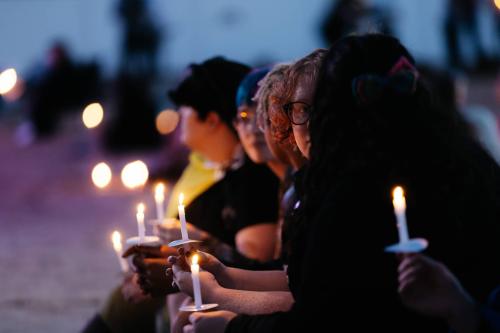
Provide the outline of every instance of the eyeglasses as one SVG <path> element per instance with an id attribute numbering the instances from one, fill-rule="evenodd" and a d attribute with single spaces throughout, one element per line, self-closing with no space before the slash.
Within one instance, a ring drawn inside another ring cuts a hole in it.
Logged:
<path id="1" fill-rule="evenodd" d="M 312 110 L 312 106 L 307 103 L 299 101 L 287 103 L 282 107 L 288 118 L 292 124 L 297 125 L 301 125 L 305 124 L 309 120 L 310 114 Z"/>

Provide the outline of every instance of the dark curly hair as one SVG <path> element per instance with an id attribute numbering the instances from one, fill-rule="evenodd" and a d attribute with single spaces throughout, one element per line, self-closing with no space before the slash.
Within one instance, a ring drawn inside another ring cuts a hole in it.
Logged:
<path id="1" fill-rule="evenodd" d="M 434 154 L 443 156 L 464 156 L 460 145 L 471 140 L 458 113 L 434 107 L 431 102 L 430 93 L 419 78 L 414 92 L 408 96 L 389 89 L 383 90 L 381 98 L 367 106 L 359 104 L 352 90 L 352 83 L 355 78 L 368 73 L 384 77 L 394 64 L 403 56 L 414 65 L 414 59 L 396 38 L 378 34 L 371 34 L 360 36 L 350 36 L 342 39 L 334 45 L 327 55 L 318 80 L 314 109 L 310 119 L 311 151 L 310 170 L 309 174 L 310 186 L 327 186 L 324 177 L 333 179 L 369 166 L 378 161 L 391 161 L 392 169 L 413 168 L 409 164 L 418 154 L 430 156 Z M 449 163 L 443 158 L 425 163 Z M 317 185 L 315 179 L 319 177 Z"/>

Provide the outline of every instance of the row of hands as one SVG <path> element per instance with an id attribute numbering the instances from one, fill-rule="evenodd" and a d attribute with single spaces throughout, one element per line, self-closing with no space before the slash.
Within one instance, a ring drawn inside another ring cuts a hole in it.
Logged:
<path id="1" fill-rule="evenodd" d="M 127 275 L 122 286 L 122 293 L 127 301 L 138 303 L 149 297 L 163 297 L 180 291 L 192 297 L 193 289 L 189 263 L 191 257 L 194 253 L 198 254 L 201 270 L 199 276 L 203 299 L 205 303 L 210 300 L 219 288 L 230 287 L 230 283 L 224 283 L 219 281 L 227 281 L 226 272 L 227 267 L 215 257 L 205 252 L 192 250 L 186 252 L 182 247 L 177 250 L 166 246 L 157 247 L 143 246 L 132 246 L 123 255 L 124 259 L 131 256 L 135 269 L 135 273 Z M 211 312 L 197 312 L 189 314 L 181 312 L 175 326 L 179 332 L 223 332 L 228 322 L 238 314 L 228 311 L 213 311 Z"/>
<path id="2" fill-rule="evenodd" d="M 455 276 L 441 263 L 421 254 L 411 254 L 398 257 L 399 261 L 398 272 L 398 289 L 402 302 L 408 307 L 422 314 L 444 319 L 453 327 L 459 326 L 461 321 L 475 311 L 475 303 L 463 288 Z M 182 248 L 177 250 L 165 246 L 159 247 L 146 247 L 136 246 L 129 249 L 124 253 L 124 258 L 133 255 L 133 262 L 137 272 L 130 278 L 141 288 L 143 294 L 150 295 L 154 297 L 163 296 L 181 291 L 191 296 L 193 295 L 192 281 L 190 271 L 190 257 L 194 254 L 194 250 L 186 251 Z M 229 288 L 236 283 L 231 281 L 226 266 L 215 257 L 205 252 L 195 251 L 199 256 L 201 290 L 204 302 L 210 302 L 221 288 Z M 229 321 L 238 314 L 228 311 L 213 311 L 179 315 L 179 321 L 183 322 L 184 332 L 223 332 Z M 135 301 L 141 300 L 140 296 L 135 293 Z M 127 291 L 123 290 L 126 296 Z"/>

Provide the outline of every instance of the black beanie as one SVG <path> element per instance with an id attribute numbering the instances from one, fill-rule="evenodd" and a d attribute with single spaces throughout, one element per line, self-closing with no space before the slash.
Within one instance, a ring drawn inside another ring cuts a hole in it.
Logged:
<path id="1" fill-rule="evenodd" d="M 177 106 L 184 105 L 193 107 L 197 112 L 201 119 L 205 119 L 209 111 L 216 112 L 223 121 L 232 129 L 232 121 L 236 112 L 236 107 L 235 102 L 237 90 L 241 81 L 250 70 L 250 67 L 239 63 L 227 60 L 222 57 L 215 57 L 205 61 L 200 64 L 191 64 L 188 68 L 188 73 L 175 90 L 168 91 L 168 95 Z"/>

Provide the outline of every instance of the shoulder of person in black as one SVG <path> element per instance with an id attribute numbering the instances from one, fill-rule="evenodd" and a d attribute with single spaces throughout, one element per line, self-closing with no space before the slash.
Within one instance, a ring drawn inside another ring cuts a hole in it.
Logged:
<path id="1" fill-rule="evenodd" d="M 291 180 L 288 188 L 283 195 L 281 207 L 283 211 L 283 224 L 281 232 L 281 239 L 282 243 L 280 256 L 283 262 L 287 264 L 292 250 L 291 246 L 292 240 L 300 234 L 303 227 L 300 223 L 301 201 L 304 192 L 303 189 L 303 185 L 305 170 L 305 166 L 291 175 Z"/>
<path id="2" fill-rule="evenodd" d="M 278 218 L 278 200 L 279 180 L 266 165 L 259 165 L 254 163 L 245 155 L 242 165 L 235 169 L 228 169 L 222 179 L 214 184 L 191 202 L 186 208 L 186 216 L 188 221 L 199 228 L 209 233 L 219 240 L 233 247 L 235 246 L 235 236 L 241 230 L 250 226 L 262 223 L 276 223 Z"/>

